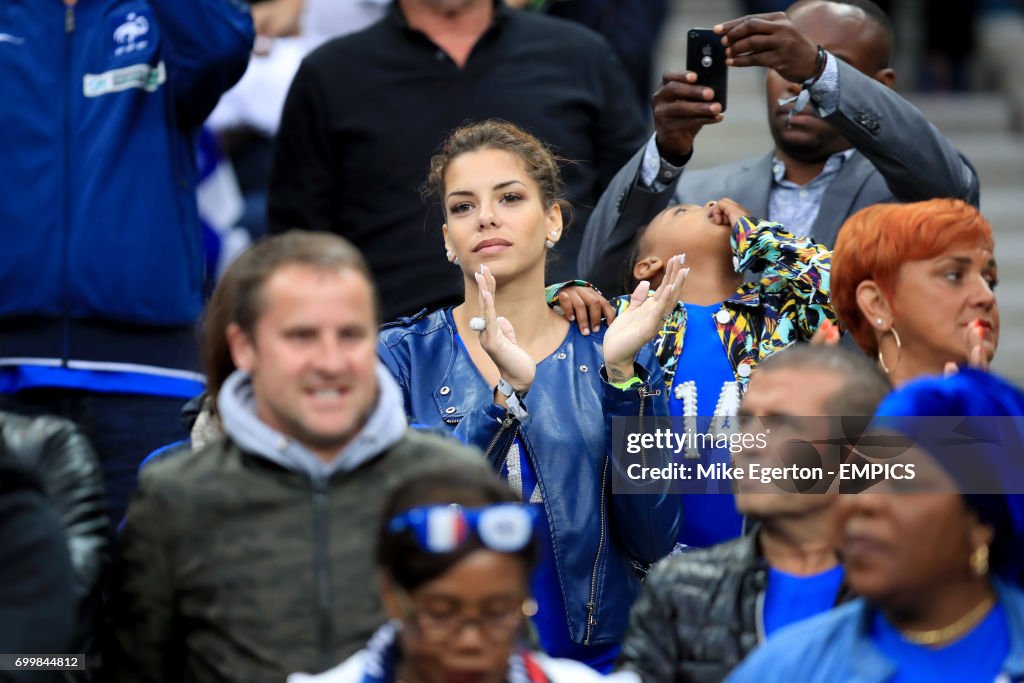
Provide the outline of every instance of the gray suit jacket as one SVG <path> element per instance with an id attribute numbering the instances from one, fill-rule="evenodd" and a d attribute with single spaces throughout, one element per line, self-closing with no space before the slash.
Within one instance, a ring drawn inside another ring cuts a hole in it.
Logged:
<path id="1" fill-rule="evenodd" d="M 818 242 L 831 247 L 844 220 L 859 209 L 876 203 L 920 201 L 937 197 L 959 197 L 977 206 L 979 199 L 979 181 L 973 168 L 942 133 L 923 117 L 920 111 L 891 89 L 837 59 L 839 75 L 839 106 L 826 120 L 842 133 L 855 150 L 827 189 L 811 233 Z M 597 286 L 607 295 L 620 293 L 632 242 L 638 229 L 671 203 L 702 203 L 729 196 L 760 217 L 772 219 L 768 214 L 769 194 L 772 184 L 772 154 L 698 171 L 684 171 L 673 183 L 660 192 L 653 192 L 638 185 L 639 169 L 644 151 L 642 147 L 613 179 L 601 197 L 588 221 L 578 262 L 580 275 Z"/>

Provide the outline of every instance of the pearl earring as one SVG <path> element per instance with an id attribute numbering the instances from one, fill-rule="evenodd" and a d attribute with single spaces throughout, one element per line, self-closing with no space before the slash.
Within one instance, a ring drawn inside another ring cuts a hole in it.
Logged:
<path id="1" fill-rule="evenodd" d="M 880 327 L 883 325 L 883 319 L 879 317 L 880 318 L 876 318 L 876 324 L 879 328 Z"/>
<path id="2" fill-rule="evenodd" d="M 548 239 L 545 240 L 545 244 L 548 250 L 552 249 L 555 245 L 554 238 L 556 237 L 555 233 L 549 233 Z"/>
<path id="3" fill-rule="evenodd" d="M 460 262 L 458 258 L 452 250 L 446 250 L 446 257 L 449 262 L 454 264 L 458 266 Z"/>

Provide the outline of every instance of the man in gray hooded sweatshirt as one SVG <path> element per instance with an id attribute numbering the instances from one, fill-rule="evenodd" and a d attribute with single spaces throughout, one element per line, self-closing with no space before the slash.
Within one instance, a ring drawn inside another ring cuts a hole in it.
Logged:
<path id="1" fill-rule="evenodd" d="M 347 242 L 331 234 L 290 232 L 265 241 L 244 254 L 233 268 L 238 284 L 226 337 L 237 371 L 224 383 L 217 401 L 225 437 L 194 453 L 181 453 L 144 468 L 122 535 L 120 569 L 115 606 L 115 681 L 227 681 L 280 683 L 291 671 L 325 671 L 360 648 L 385 617 L 376 589 L 372 547 L 385 499 L 393 488 L 438 466 L 487 467 L 479 454 L 450 439 L 408 429 L 400 390 L 376 356 L 377 315 L 373 285 L 361 255 Z"/>

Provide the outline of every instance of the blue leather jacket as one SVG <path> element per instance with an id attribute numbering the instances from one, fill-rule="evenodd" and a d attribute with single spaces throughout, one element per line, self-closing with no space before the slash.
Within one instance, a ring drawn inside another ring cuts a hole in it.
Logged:
<path id="1" fill-rule="evenodd" d="M 597 645 L 621 642 L 627 626 L 629 609 L 640 591 L 640 580 L 631 562 L 652 563 L 671 552 L 683 513 L 679 497 L 660 492 L 641 494 L 612 493 L 613 469 L 620 467 L 610 450 L 612 416 L 668 415 L 661 369 L 649 344 L 636 357 L 642 383 L 622 392 L 603 380 L 602 332 L 583 337 L 574 324 L 560 348 L 538 364 L 535 380 L 524 401 L 530 415 L 521 423 L 493 402 L 493 389 L 485 381 L 456 337 L 456 330 L 443 310 L 384 325 L 379 337 L 378 352 L 401 386 L 410 420 L 450 430 L 463 441 L 480 447 L 498 470 L 517 432 L 537 475 L 553 544 L 558 577 L 568 613 L 569 635 L 576 644 Z M 656 467 L 667 464 L 667 457 L 651 450 L 649 464 Z"/>

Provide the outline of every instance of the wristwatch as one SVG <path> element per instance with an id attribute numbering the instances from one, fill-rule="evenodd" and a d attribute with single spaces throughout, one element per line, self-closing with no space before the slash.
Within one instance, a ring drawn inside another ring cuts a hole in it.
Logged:
<path id="1" fill-rule="evenodd" d="M 522 422 L 528 416 L 528 412 L 522 401 L 527 392 L 518 392 L 504 378 L 500 378 L 498 383 L 496 389 L 505 399 L 509 411 L 514 417 Z"/>

